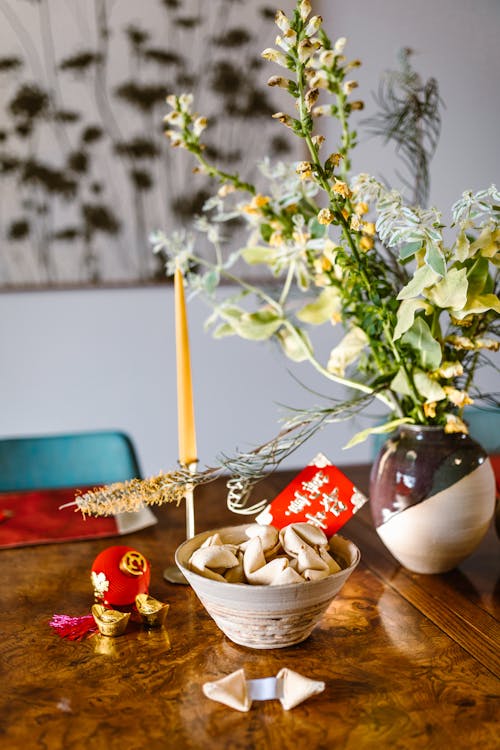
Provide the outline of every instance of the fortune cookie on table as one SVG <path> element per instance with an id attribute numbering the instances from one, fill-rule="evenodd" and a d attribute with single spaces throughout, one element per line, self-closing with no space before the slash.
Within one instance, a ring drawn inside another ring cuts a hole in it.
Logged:
<path id="1" fill-rule="evenodd" d="M 275 677 L 247 680 L 243 669 L 238 670 L 216 681 L 204 683 L 202 689 L 205 696 L 215 701 L 242 712 L 249 711 L 254 700 L 258 701 L 278 699 L 285 710 L 290 710 L 313 695 L 321 693 L 325 688 L 325 683 L 305 677 L 294 671 L 287 668 L 282 668 Z"/>

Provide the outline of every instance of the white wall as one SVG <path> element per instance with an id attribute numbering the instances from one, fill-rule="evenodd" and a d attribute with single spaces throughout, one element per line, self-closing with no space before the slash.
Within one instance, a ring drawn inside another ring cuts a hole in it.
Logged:
<path id="1" fill-rule="evenodd" d="M 8 293 L 0 295 L 0 436 L 116 427 L 128 431 L 137 445 L 144 472 L 149 474 L 174 466 L 177 450 L 172 288 L 152 287 L 114 290 Z M 323 14 L 336 20 L 332 35 L 349 37 L 349 55 L 363 57 L 364 65 L 359 76 L 367 105 L 383 68 L 393 67 L 399 47 L 412 46 L 420 53 L 415 62 L 424 75 L 437 75 L 446 105 L 441 142 L 434 163 L 432 201 L 446 207 L 466 188 L 477 189 L 499 179 L 499 153 L 497 137 L 500 108 L 498 93 L 500 9 L 498 0 L 419 0 L 351 0 L 350 4 L 324 2 Z M 200 462 L 210 465 L 218 452 L 252 447 L 275 434 L 278 412 L 277 402 L 298 406 L 318 400 L 304 392 L 287 373 L 288 365 L 271 344 L 252 344 L 234 339 L 215 342 L 201 329 L 206 309 L 198 299 L 189 307 Z M 330 427 L 287 462 L 288 466 L 302 466 L 319 448 L 337 462 L 353 462 L 370 457 L 368 444 L 342 454 L 341 447 L 360 426 L 359 422 Z M 361 145 L 354 169 L 387 174 L 392 155 L 373 140 Z M 324 393 L 331 390 L 326 382 L 308 375 L 306 364 L 293 369 L 299 378 Z M 329 346 L 326 330 L 320 343 L 325 353 Z M 267 46 L 275 31 L 271 30 L 261 47 Z"/>
<path id="2" fill-rule="evenodd" d="M 500 150 L 498 142 L 498 123 L 500 119 L 500 100 L 498 88 L 498 77 L 500 73 L 500 4 L 499 0 L 354 0 L 346 2 L 323 0 L 320 4 L 326 27 L 333 39 L 345 35 L 348 40 L 345 52 L 348 59 L 360 58 L 364 64 L 352 74 L 361 83 L 355 97 L 364 99 L 366 106 L 363 116 L 370 116 L 374 105 L 372 94 L 377 91 L 379 78 L 384 70 L 397 68 L 397 53 L 403 47 L 413 48 L 412 64 L 425 80 L 432 76 L 438 79 L 440 93 L 445 105 L 442 115 L 441 139 L 432 164 L 431 203 L 441 208 L 445 219 L 449 219 L 449 209 L 465 190 L 477 190 L 500 182 Z M 384 148 L 379 141 L 365 136 L 356 150 L 353 160 L 353 171 L 367 172 L 390 179 L 394 178 L 393 147 Z"/>

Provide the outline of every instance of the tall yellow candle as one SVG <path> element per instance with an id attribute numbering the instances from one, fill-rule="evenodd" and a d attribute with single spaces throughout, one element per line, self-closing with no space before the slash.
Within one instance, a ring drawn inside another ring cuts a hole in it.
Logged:
<path id="1" fill-rule="evenodd" d="M 197 461 L 197 453 L 195 427 L 193 397 L 188 326 L 182 271 L 177 267 L 174 277 L 175 305 L 176 352 L 177 370 L 178 429 L 179 463 L 188 466 Z"/>

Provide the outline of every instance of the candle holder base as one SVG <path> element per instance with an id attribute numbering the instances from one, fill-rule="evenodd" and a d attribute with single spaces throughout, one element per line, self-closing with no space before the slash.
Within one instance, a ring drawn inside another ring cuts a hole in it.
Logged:
<path id="1" fill-rule="evenodd" d="M 171 583 L 185 585 L 189 584 L 187 580 L 181 571 L 176 565 L 172 565 L 167 567 L 163 572 L 163 576 L 165 580 Z"/>

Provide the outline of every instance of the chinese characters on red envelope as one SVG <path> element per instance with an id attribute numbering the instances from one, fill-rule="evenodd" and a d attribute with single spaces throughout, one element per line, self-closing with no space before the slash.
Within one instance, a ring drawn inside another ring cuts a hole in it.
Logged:
<path id="1" fill-rule="evenodd" d="M 349 479 L 323 455 L 320 454 L 294 478 L 294 480 L 255 518 L 258 523 L 282 528 L 290 523 L 308 522 L 322 529 L 328 538 L 337 532 L 368 499 L 357 489 Z"/>

